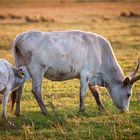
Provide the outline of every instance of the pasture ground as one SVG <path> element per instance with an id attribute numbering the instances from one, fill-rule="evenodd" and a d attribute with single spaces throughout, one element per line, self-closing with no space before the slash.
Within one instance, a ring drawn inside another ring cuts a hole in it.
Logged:
<path id="1" fill-rule="evenodd" d="M 15 126 L 11 128 L 0 119 L 0 139 L 12 140 L 17 139 L 39 140 L 48 139 L 52 140 L 59 139 L 70 139 L 75 140 L 79 139 L 112 140 L 112 139 L 116 140 L 129 139 L 133 140 L 140 139 L 140 82 L 136 83 L 133 90 L 133 94 L 130 107 L 130 112 L 126 114 L 120 114 L 116 108 L 112 104 L 110 96 L 105 89 L 101 88 L 101 99 L 107 111 L 106 114 L 100 114 L 94 99 L 88 90 L 85 100 L 85 104 L 86 114 L 84 115 L 78 113 L 79 105 L 79 80 L 72 80 L 61 82 L 52 82 L 44 79 L 42 91 L 43 98 L 49 112 L 49 116 L 42 115 L 38 106 L 31 92 L 31 80 L 26 84 L 22 98 L 21 103 L 22 116 L 16 117 L 10 111 L 10 100 L 7 109 L 8 120 L 15 122 Z M 127 76 L 133 71 L 136 66 L 137 58 L 140 57 L 140 2 L 83 2 L 75 1 L 69 2 L 61 1 L 52 3 L 48 1 L 46 3 L 42 0 L 40 0 L 40 4 L 31 0 L 19 3 L 15 0 L 11 3 L 8 0 L 0 1 L 0 58 L 5 58 L 14 64 L 11 48 L 12 41 L 16 35 L 22 32 L 30 30 L 52 31 L 69 30 L 81 30 L 99 33 L 108 39 L 111 43 L 115 54 L 119 63 L 124 71 Z"/>

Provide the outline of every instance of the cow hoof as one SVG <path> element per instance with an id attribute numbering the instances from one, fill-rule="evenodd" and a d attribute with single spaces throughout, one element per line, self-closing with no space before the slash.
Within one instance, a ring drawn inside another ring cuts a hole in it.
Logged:
<path id="1" fill-rule="evenodd" d="M 19 117 L 23 115 L 20 113 L 15 112 L 15 114 L 18 118 Z"/>
<path id="2" fill-rule="evenodd" d="M 5 121 L 6 121 L 6 117 L 4 116 L 2 116 L 2 120 Z"/>
<path id="3" fill-rule="evenodd" d="M 47 116 L 48 114 L 48 112 L 42 112 L 43 115 Z"/>
<path id="4" fill-rule="evenodd" d="M 107 113 L 105 109 L 106 108 L 100 108 L 99 111 L 99 115 L 107 115 Z"/>
<path id="5" fill-rule="evenodd" d="M 100 107 L 99 110 L 99 112 L 104 112 L 102 113 L 106 112 L 106 109 L 104 107 Z"/>
<path id="6" fill-rule="evenodd" d="M 79 112 L 78 114 L 82 116 L 86 116 L 89 115 L 85 112 Z"/>
<path id="7" fill-rule="evenodd" d="M 80 108 L 79 111 L 80 112 L 82 113 L 85 112 L 85 109 Z"/>
<path id="8" fill-rule="evenodd" d="M 5 122 L 6 120 L 6 116 L 3 112 L 2 114 L 2 118 Z"/>
<path id="9" fill-rule="evenodd" d="M 103 111 L 99 111 L 99 115 L 107 115 L 107 112 Z"/>
<path id="10" fill-rule="evenodd" d="M 86 110 L 79 110 L 78 114 L 82 115 L 86 115 L 88 114 L 84 111 Z"/>

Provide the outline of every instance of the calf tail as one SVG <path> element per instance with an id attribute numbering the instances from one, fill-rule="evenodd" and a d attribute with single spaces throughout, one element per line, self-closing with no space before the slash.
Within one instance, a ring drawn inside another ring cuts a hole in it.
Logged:
<path id="1" fill-rule="evenodd" d="M 16 92 L 17 94 L 16 90 L 12 92 L 11 95 L 11 100 L 12 102 L 11 107 L 11 111 L 13 111 L 14 106 L 16 99 Z"/>

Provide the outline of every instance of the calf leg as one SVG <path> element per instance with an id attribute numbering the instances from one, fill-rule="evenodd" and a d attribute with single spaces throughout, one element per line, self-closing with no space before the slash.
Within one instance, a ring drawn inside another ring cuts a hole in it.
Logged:
<path id="1" fill-rule="evenodd" d="M 80 83 L 80 107 L 79 111 L 82 112 L 86 111 L 85 110 L 84 105 L 84 98 L 87 90 L 88 84 L 88 79 L 87 81 L 88 77 L 88 76 L 83 74 L 82 76 L 81 74 Z"/>
<path id="2" fill-rule="evenodd" d="M 2 105 L 2 117 L 5 121 L 6 119 L 6 108 L 8 101 L 9 92 L 8 91 L 4 91 Z"/>
<path id="3" fill-rule="evenodd" d="M 18 88 L 15 92 L 16 92 L 16 105 L 15 114 L 16 116 L 20 116 L 21 115 L 20 108 L 20 102 L 22 94 L 22 89 L 23 91 L 24 84 Z"/>
<path id="4" fill-rule="evenodd" d="M 89 85 L 89 88 L 92 93 L 92 95 L 93 95 L 95 99 L 97 104 L 100 111 L 105 111 L 105 109 L 100 99 L 98 86 L 93 86 L 93 87 Z"/>

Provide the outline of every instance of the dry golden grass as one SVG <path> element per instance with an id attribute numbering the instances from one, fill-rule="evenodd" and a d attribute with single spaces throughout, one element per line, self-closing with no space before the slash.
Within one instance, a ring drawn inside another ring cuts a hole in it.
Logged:
<path id="1" fill-rule="evenodd" d="M 120 2 L 116 3 L 102 2 L 103 3 L 97 2 L 95 3 L 64 3 L 60 4 L 52 5 L 51 6 L 46 3 L 47 4 L 37 5 L 31 5 L 31 6 L 27 4 L 27 5 L 22 4 L 14 5 L 12 7 L 12 3 L 10 6 L 0 5 L 0 15 L 6 15 L 4 16 L 11 14 L 11 15 L 24 16 L 22 17 L 28 16 L 35 17 L 40 15 L 45 17 L 47 16 L 52 17 L 57 20 L 62 22 L 63 20 L 69 22 L 70 20 L 77 19 L 77 20 L 82 17 L 91 16 L 111 17 L 118 16 L 122 13 L 120 12 L 127 12 L 132 11 L 140 14 L 140 6 L 138 2 L 136 3 L 124 3 Z"/>
<path id="2" fill-rule="evenodd" d="M 40 112 L 40 110 L 31 92 L 31 81 L 27 82 L 22 99 L 21 108 L 23 116 L 18 118 L 11 114 L 10 109 L 10 104 L 8 107 L 8 119 L 14 121 L 16 127 L 10 128 L 2 124 L 2 120 L 0 118 L 0 139 L 60 139 L 103 139 L 101 140 L 110 139 L 118 140 L 127 139 L 140 139 L 140 81 L 135 85 L 131 102 L 130 112 L 127 114 L 120 114 L 112 105 L 111 98 L 105 89 L 101 89 L 101 98 L 107 110 L 107 114 L 103 115 L 99 115 L 96 104 L 89 91 L 88 90 L 85 102 L 87 115 L 78 114 L 79 92 L 79 80 L 73 80 L 62 82 L 53 82 L 46 80 L 43 83 L 43 98 L 49 111 L 49 116 L 43 116 Z M 6 0 L 0 6 L 0 58 L 4 58 L 13 63 L 13 58 L 11 49 L 12 41 L 16 35 L 22 32 L 30 30 L 52 31 L 59 30 L 82 30 L 99 33 L 107 38 L 111 43 L 117 58 L 126 75 L 128 75 L 136 66 L 136 61 L 140 54 L 140 2 L 132 3 L 115 2 L 111 3 L 109 2 L 83 3 L 75 2 L 77 3 L 63 1 L 55 3 L 57 0 L 52 3 L 44 3 L 45 0 L 41 0 L 39 4 L 31 0 L 29 4 L 26 0 L 22 0 L 23 3 L 16 3 L 16 0 L 12 3 L 8 3 L 8 0 Z M 8 5 L 4 5 L 7 1 Z"/>

